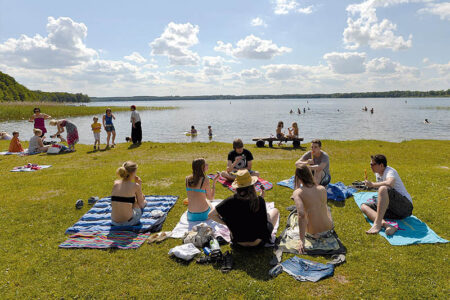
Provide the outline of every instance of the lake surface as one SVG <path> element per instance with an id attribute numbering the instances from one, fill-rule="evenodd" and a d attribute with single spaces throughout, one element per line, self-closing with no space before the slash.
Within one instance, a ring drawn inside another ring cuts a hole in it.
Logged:
<path id="1" fill-rule="evenodd" d="M 283 120 L 286 134 L 293 121 L 298 123 L 300 135 L 307 142 L 314 138 L 340 140 L 372 139 L 396 142 L 414 139 L 431 139 L 450 140 L 450 98 L 410 98 L 354 99 L 293 99 L 285 100 L 280 99 L 242 100 L 154 101 L 130 102 L 94 102 L 87 105 L 104 107 L 137 105 L 142 121 L 143 141 L 172 142 L 209 141 L 207 125 L 211 125 L 213 130 L 213 141 L 230 142 L 237 137 L 243 138 L 244 143 L 252 143 L 251 138 L 273 136 L 278 122 Z M 117 134 L 116 142 L 124 142 L 126 137 L 131 135 L 130 112 L 113 112 L 117 118 L 114 122 Z M 69 118 L 77 125 L 80 135 L 80 143 L 93 145 L 93 135 L 90 127 L 93 116 Z M 26 121 L 16 121 L 12 122 L 0 122 L 0 129 L 9 132 L 19 130 L 21 140 L 28 140 L 32 135 L 33 124 Z M 139 106 L 178 106 L 176 110 L 139 111 Z M 198 137 L 192 138 L 185 135 L 192 124 L 199 132 Z M 363 106 L 374 109 L 374 114 L 362 111 Z M 106 133 L 102 128 L 101 142 L 106 143 Z M 46 123 L 49 133 L 57 131 Z M 432 124 L 423 124 L 427 118 Z M 297 114 L 297 108 L 301 108 L 301 115 Z M 290 113 L 291 108 L 295 113 Z M 306 113 L 302 112 L 306 107 Z"/>

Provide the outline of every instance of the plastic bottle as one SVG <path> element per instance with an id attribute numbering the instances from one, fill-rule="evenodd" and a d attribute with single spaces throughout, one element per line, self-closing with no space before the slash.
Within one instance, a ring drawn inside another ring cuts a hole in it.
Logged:
<path id="1" fill-rule="evenodd" d="M 213 258 L 220 258 L 222 255 L 220 248 L 220 246 L 217 240 L 215 238 L 210 241 L 210 247 L 211 251 L 210 256 Z"/>

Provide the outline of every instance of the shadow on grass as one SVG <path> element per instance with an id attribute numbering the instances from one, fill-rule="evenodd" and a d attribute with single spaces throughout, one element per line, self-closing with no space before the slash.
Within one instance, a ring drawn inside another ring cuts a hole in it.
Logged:
<path id="1" fill-rule="evenodd" d="M 345 204 L 347 200 L 343 201 L 336 201 L 328 199 L 327 202 L 330 205 L 336 207 L 345 207 Z"/>
<path id="2" fill-rule="evenodd" d="M 288 147 L 271 147 L 266 146 L 262 147 L 258 147 L 256 148 L 263 149 L 263 148 L 266 149 L 278 150 L 291 151 L 299 150 L 304 151 L 308 149 L 305 147 L 300 146 L 296 148 L 290 146 Z"/>
<path id="3" fill-rule="evenodd" d="M 270 280 L 271 278 L 268 273 L 271 268 L 269 262 L 271 261 L 273 252 L 273 248 L 248 249 L 239 247 L 239 248 L 232 250 L 233 260 L 233 269 L 245 271 L 248 275 L 257 280 L 266 281 Z"/>
<path id="4" fill-rule="evenodd" d="M 142 145 L 140 144 L 136 144 L 132 143 L 128 148 L 128 150 L 134 149 L 139 147 Z"/>

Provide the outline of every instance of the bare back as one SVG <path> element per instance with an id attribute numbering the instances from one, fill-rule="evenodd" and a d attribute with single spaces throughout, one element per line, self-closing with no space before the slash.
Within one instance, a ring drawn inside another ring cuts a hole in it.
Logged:
<path id="1" fill-rule="evenodd" d="M 111 204 L 112 209 L 111 216 L 112 220 L 116 222 L 121 222 L 128 221 L 132 217 L 133 213 L 132 209 L 137 205 L 137 201 L 133 204 L 129 203 L 112 201 Z M 113 196 L 126 197 L 136 197 L 137 188 L 136 187 L 136 183 L 131 181 L 115 180 L 111 195 Z"/>
<path id="2" fill-rule="evenodd" d="M 188 199 L 188 210 L 191 212 L 203 212 L 207 210 L 210 205 L 207 199 L 207 192 L 210 188 L 209 187 L 209 181 L 206 177 L 202 180 L 200 179 L 196 186 L 189 186 L 187 182 L 187 177 L 186 180 L 186 187 L 196 191 L 188 190 L 186 191 Z"/>
<path id="3" fill-rule="evenodd" d="M 298 212 L 303 211 L 306 217 L 307 223 L 306 232 L 312 234 L 320 233 L 329 230 L 333 228 L 333 224 L 331 218 L 328 213 L 327 202 L 327 195 L 326 190 L 323 186 L 317 185 L 310 188 L 306 187 L 302 187 L 295 190 L 292 196 L 295 202 Z"/>

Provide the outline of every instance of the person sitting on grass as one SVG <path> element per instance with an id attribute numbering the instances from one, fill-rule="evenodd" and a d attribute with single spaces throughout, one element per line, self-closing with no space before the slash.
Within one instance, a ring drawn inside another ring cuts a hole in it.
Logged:
<path id="1" fill-rule="evenodd" d="M 139 223 L 144 209 L 147 203 L 144 195 L 142 191 L 142 181 L 136 174 L 138 166 L 135 162 L 127 161 L 121 167 L 117 169 L 117 175 L 121 178 L 114 181 L 114 183 L 111 195 L 111 215 L 112 225 L 117 226 L 133 226 Z"/>
<path id="2" fill-rule="evenodd" d="M 236 177 L 233 173 L 239 170 L 246 169 L 250 172 L 250 174 L 255 176 L 259 176 L 259 173 L 256 171 L 252 171 L 252 165 L 253 157 L 252 153 L 248 150 L 244 148 L 244 145 L 241 139 L 235 139 L 233 142 L 233 150 L 229 152 L 227 166 L 227 170 L 222 172 L 221 176 L 232 182 Z"/>
<path id="3" fill-rule="evenodd" d="M 330 183 L 331 179 L 329 167 L 329 157 L 327 153 L 321 150 L 322 142 L 318 139 L 314 139 L 311 143 L 311 150 L 304 154 L 294 165 L 298 168 L 303 165 L 307 165 L 312 172 L 314 177 L 315 181 L 321 185 L 326 187 Z"/>
<path id="4" fill-rule="evenodd" d="M 34 135 L 30 140 L 29 143 L 28 153 L 31 154 L 35 154 L 44 152 L 48 152 L 47 151 L 49 147 L 48 146 L 44 146 L 41 136 L 42 136 L 42 130 L 40 129 L 35 128 L 33 131 Z"/>
<path id="5" fill-rule="evenodd" d="M 270 242 L 273 229 L 277 222 L 279 217 L 279 211 L 275 208 L 267 211 L 265 202 L 263 197 L 257 195 L 254 185 L 259 178 L 255 176 L 251 176 L 247 169 L 236 171 L 236 178 L 232 185 L 236 189 L 236 193 L 219 203 L 209 214 L 209 218 L 228 227 L 231 233 L 231 239 L 233 244 L 237 244 L 246 247 L 255 247 L 262 246 Z"/>
<path id="6" fill-rule="evenodd" d="M 305 253 L 305 237 L 309 236 L 315 238 L 323 237 L 333 233 L 333 222 L 327 206 L 327 193 L 325 187 L 315 184 L 311 171 L 307 165 L 301 165 L 296 169 L 295 176 L 296 186 L 301 186 L 294 191 L 292 195 L 295 205 L 297 209 L 300 241 L 299 240 L 298 251 L 300 254 Z"/>
<path id="7" fill-rule="evenodd" d="M 287 137 L 290 138 L 298 138 L 299 134 L 299 131 L 297 122 L 293 122 L 292 125 L 292 127 L 288 128 L 289 135 L 288 133 Z"/>
<path id="8" fill-rule="evenodd" d="M 13 138 L 11 140 L 9 147 L 9 152 L 24 152 L 24 150 L 20 142 L 19 137 L 19 132 L 15 131 L 11 134 L 13 134 Z"/>
<path id="9" fill-rule="evenodd" d="M 12 136 L 10 135 L 6 132 L 0 132 L 0 140 L 12 140 Z"/>
<path id="10" fill-rule="evenodd" d="M 214 199 L 215 191 L 215 185 L 219 176 L 218 174 L 214 177 L 212 188 L 210 186 L 208 178 L 206 176 L 208 169 L 208 165 L 204 158 L 200 158 L 193 160 L 192 165 L 193 174 L 186 177 L 185 183 L 188 202 L 188 208 L 187 217 L 188 221 L 204 221 L 208 219 L 208 215 L 212 207 L 210 201 Z"/>
<path id="11" fill-rule="evenodd" d="M 387 160 L 385 156 L 381 154 L 378 154 L 371 157 L 371 161 L 370 165 L 373 172 L 375 173 L 377 182 L 365 181 L 366 186 L 370 188 L 378 188 L 377 200 L 374 202 L 368 202 L 361 205 L 362 212 L 373 222 L 373 226 L 365 233 L 372 234 L 376 234 L 384 227 L 386 235 L 393 235 L 398 229 L 386 222 L 385 219 L 403 219 L 411 215 L 413 210 L 412 198 L 406 189 L 397 171 L 393 168 L 387 165 Z"/>
<path id="12" fill-rule="evenodd" d="M 276 138 L 280 140 L 278 144 L 280 147 L 282 143 L 282 139 L 284 138 L 284 132 L 283 134 L 282 130 L 284 126 L 284 123 L 281 121 L 279 121 L 276 129 Z"/>

